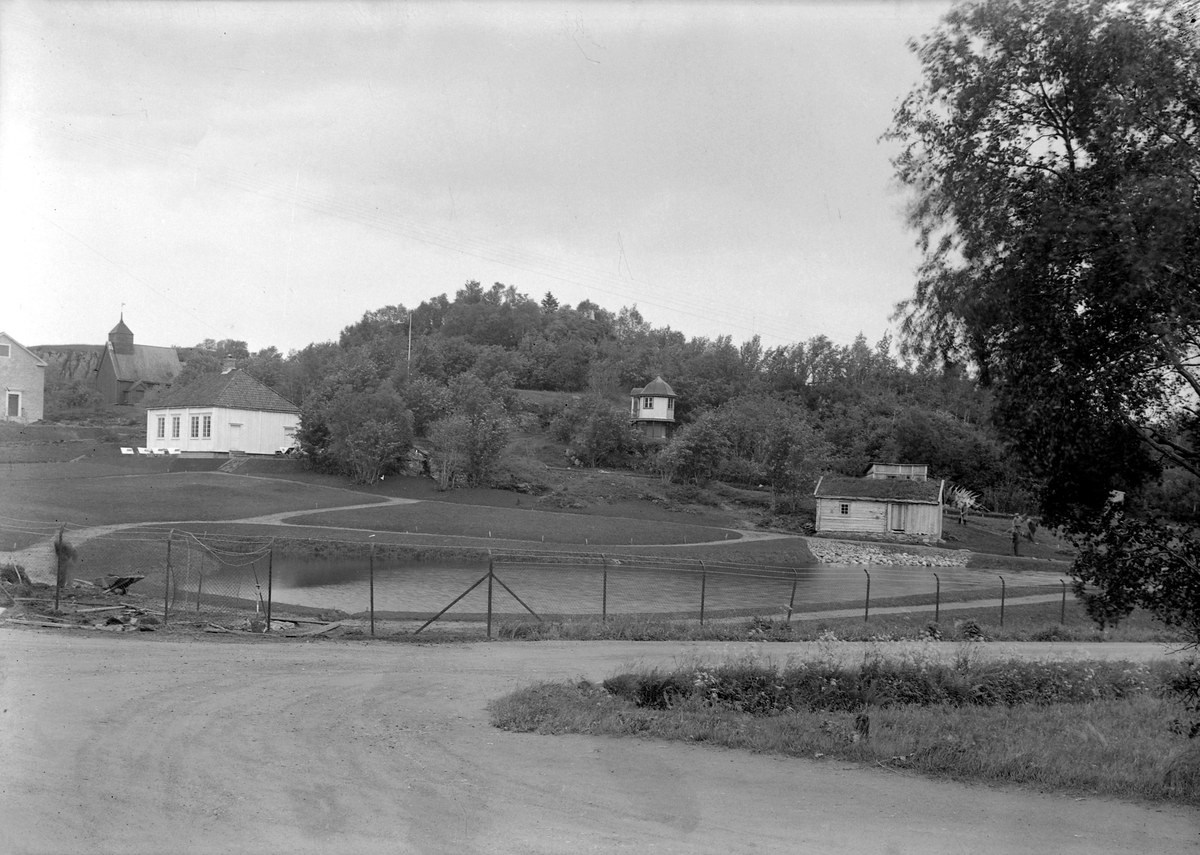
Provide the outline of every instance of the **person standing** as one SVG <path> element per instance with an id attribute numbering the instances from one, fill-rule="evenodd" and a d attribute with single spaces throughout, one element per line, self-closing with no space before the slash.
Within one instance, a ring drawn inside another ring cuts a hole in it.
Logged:
<path id="1" fill-rule="evenodd" d="M 1012 522 L 1011 531 L 1013 553 L 1014 557 L 1019 555 L 1019 548 L 1022 526 L 1019 514 L 1014 514 Z"/>

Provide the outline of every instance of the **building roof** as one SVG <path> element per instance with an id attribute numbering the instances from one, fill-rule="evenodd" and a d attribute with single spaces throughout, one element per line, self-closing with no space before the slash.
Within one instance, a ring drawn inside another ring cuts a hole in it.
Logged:
<path id="1" fill-rule="evenodd" d="M 631 397 L 645 396 L 668 397 L 677 397 L 671 387 L 663 380 L 661 376 L 656 376 L 655 380 L 651 381 L 648 385 L 641 389 L 635 388 L 631 390 Z"/>
<path id="2" fill-rule="evenodd" d="M 132 354 L 118 354 L 109 344 L 107 352 L 113 363 L 114 373 L 117 379 L 124 382 L 171 383 L 182 368 L 175 348 L 144 345 L 134 345 Z"/>
<path id="3" fill-rule="evenodd" d="M 14 338 L 1 330 L 0 333 L 0 339 L 4 339 L 11 344 L 25 352 L 36 361 L 38 367 L 47 367 L 48 363 L 31 350 L 23 345 Z"/>
<path id="4" fill-rule="evenodd" d="M 172 390 L 157 401 L 150 409 L 157 409 L 184 407 L 222 407 L 232 409 L 295 413 L 301 412 L 298 407 L 240 369 L 236 369 L 222 374 L 202 376 L 183 387 Z"/>
<path id="5" fill-rule="evenodd" d="M 124 324 L 122 316 L 117 325 L 110 331 L 109 335 L 111 336 L 115 334 L 133 335 L 132 331 Z"/>
<path id="6" fill-rule="evenodd" d="M 883 500 L 938 504 L 941 499 L 943 481 L 935 480 L 920 481 L 903 479 L 878 479 L 835 477 L 824 476 L 820 479 L 814 492 L 815 498 Z"/>

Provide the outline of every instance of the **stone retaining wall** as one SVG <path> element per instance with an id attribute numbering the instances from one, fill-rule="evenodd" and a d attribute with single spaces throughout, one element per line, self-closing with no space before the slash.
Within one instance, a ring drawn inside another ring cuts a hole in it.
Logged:
<path id="1" fill-rule="evenodd" d="M 888 548 L 873 544 L 854 543 L 813 538 L 807 538 L 807 546 L 820 563 L 847 565 L 896 565 L 919 566 L 966 566 L 971 553 L 967 550 L 927 552 L 917 553 Z"/>

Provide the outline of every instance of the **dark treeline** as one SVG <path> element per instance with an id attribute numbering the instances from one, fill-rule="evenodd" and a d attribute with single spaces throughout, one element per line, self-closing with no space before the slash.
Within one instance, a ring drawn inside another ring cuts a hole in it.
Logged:
<path id="1" fill-rule="evenodd" d="M 426 440 L 434 455 L 433 473 L 446 482 L 489 483 L 503 465 L 502 453 L 519 415 L 517 389 L 575 393 L 557 409 L 538 413 L 543 425 L 580 465 L 635 466 L 653 469 L 672 481 L 700 483 L 712 478 L 743 484 L 768 484 L 783 498 L 808 490 L 820 472 L 860 474 L 871 461 L 928 462 L 933 474 L 978 492 L 984 505 L 997 510 L 1026 509 L 1034 494 L 991 428 L 990 394 L 956 367 L 898 361 L 888 337 L 872 346 L 861 336 L 847 346 L 822 337 L 766 349 L 756 337 L 738 346 L 727 336 L 689 338 L 679 331 L 651 326 L 633 306 L 614 313 L 587 300 L 574 307 L 561 305 L 551 293 L 538 302 L 500 282 L 487 289 L 471 280 L 451 298 L 443 294 L 410 309 L 400 304 L 373 310 L 342 330 L 337 342 L 314 343 L 284 357 L 274 347 L 250 354 L 242 341 L 205 342 L 186 353 L 185 379 L 220 368 L 224 355 L 303 409 L 301 441 L 315 457 L 359 480 L 370 480 L 397 467 L 415 440 Z M 665 452 L 645 448 L 628 428 L 628 392 L 659 375 L 677 392 L 677 436 Z"/>

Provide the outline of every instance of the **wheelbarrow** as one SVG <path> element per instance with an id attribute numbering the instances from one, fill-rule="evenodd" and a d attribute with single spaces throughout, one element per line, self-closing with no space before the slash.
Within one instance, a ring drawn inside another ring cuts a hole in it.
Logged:
<path id="1" fill-rule="evenodd" d="M 124 596 L 127 592 L 127 589 L 135 583 L 145 578 L 145 575 L 128 575 L 124 576 L 110 574 L 105 576 L 99 582 L 99 586 L 106 592 Z"/>

